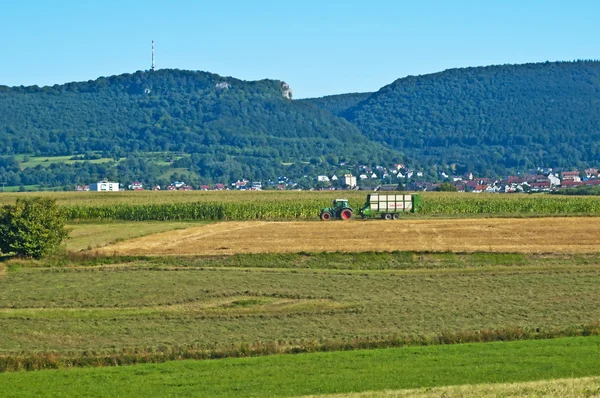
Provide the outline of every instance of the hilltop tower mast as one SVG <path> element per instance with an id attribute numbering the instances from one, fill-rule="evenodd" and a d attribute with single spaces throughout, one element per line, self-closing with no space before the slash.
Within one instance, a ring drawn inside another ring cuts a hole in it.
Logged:
<path id="1" fill-rule="evenodd" d="M 154 40 L 152 40 L 152 62 L 151 71 L 155 71 L 155 53 Z"/>

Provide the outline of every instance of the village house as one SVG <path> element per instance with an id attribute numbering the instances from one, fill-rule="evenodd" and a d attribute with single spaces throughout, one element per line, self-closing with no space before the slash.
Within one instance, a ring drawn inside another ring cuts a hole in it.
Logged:
<path id="1" fill-rule="evenodd" d="M 551 173 L 547 176 L 549 183 L 550 181 L 551 186 L 556 187 L 561 185 L 561 183 L 560 178 L 556 175 L 552 173 Z"/>
<path id="2" fill-rule="evenodd" d="M 594 179 L 589 179 L 583 182 L 584 185 L 592 186 L 596 186 L 600 185 L 600 179 L 596 178 Z"/>
<path id="3" fill-rule="evenodd" d="M 530 188 L 532 192 L 535 192 L 550 191 L 551 187 L 551 183 L 548 181 L 535 181 L 530 183 L 529 184 Z"/>
<path id="4" fill-rule="evenodd" d="M 567 180 L 563 180 L 561 184 L 561 187 L 566 188 L 572 188 L 580 186 L 581 186 L 584 184 L 580 181 L 576 181 L 568 179 Z"/>
<path id="5" fill-rule="evenodd" d="M 563 172 L 562 171 L 561 176 L 563 180 L 564 181 L 568 180 L 576 182 L 581 182 L 581 179 L 579 171 L 570 171 L 568 172 Z"/>
<path id="6" fill-rule="evenodd" d="M 356 177 L 351 174 L 345 174 L 344 177 L 344 184 L 352 188 L 356 187 L 357 183 Z"/>
<path id="7" fill-rule="evenodd" d="M 249 182 L 248 180 L 242 179 L 243 180 L 239 180 L 234 183 L 230 184 L 237 189 L 241 189 L 246 187 Z"/>
<path id="8" fill-rule="evenodd" d="M 143 185 L 141 182 L 133 182 L 127 187 L 131 190 L 139 191 L 140 190 L 144 190 Z"/>
<path id="9" fill-rule="evenodd" d="M 101 181 L 96 183 L 90 184 L 89 190 L 91 191 L 98 192 L 115 192 L 119 191 L 119 183 L 117 182 Z"/>

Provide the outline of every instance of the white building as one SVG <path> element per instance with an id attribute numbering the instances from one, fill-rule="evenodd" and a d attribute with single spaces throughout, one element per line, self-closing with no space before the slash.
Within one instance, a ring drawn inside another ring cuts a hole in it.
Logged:
<path id="1" fill-rule="evenodd" d="M 116 182 L 101 181 L 96 183 L 90 184 L 90 191 L 105 192 L 115 192 L 119 191 L 119 184 L 120 183 Z"/>
<path id="2" fill-rule="evenodd" d="M 345 174 L 344 177 L 344 181 L 345 185 L 349 186 L 349 187 L 353 188 L 357 185 L 356 182 L 356 177 L 351 174 Z"/>
<path id="3" fill-rule="evenodd" d="M 552 173 L 548 175 L 548 179 L 551 185 L 554 186 L 560 186 L 561 184 L 560 178 Z"/>
<path id="4" fill-rule="evenodd" d="M 330 180 L 328 176 L 324 175 L 318 175 L 317 177 L 317 181 L 322 182 L 329 182 Z"/>

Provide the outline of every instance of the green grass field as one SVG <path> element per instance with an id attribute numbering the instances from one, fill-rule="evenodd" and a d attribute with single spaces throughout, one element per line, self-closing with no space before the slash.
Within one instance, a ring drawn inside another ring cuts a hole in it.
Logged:
<path id="1" fill-rule="evenodd" d="M 38 157 L 32 156 L 27 156 L 27 161 L 23 161 L 26 156 L 24 155 L 20 155 L 16 157 L 21 163 L 21 169 L 29 168 L 33 168 L 38 166 L 47 167 L 54 163 L 61 163 L 72 164 L 78 162 L 83 162 L 83 160 L 71 160 L 72 155 L 66 156 L 56 156 L 46 157 L 42 156 Z M 114 161 L 114 159 L 110 158 L 102 158 L 100 159 L 86 160 L 87 162 L 94 163 L 104 163 Z"/>
<path id="2" fill-rule="evenodd" d="M 570 377 L 600 376 L 600 337 L 585 337 L 548 340 L 455 345 L 305 354 L 203 361 L 180 361 L 167 363 L 111 368 L 71 369 L 0 374 L 1 395 L 7 397 L 42 396 L 220 396 L 224 397 L 253 396 L 300 396 L 312 394 L 325 394 L 408 389 L 454 385 L 517 382 Z"/>
<path id="3" fill-rule="evenodd" d="M 151 221 L 147 222 L 127 222 L 105 223 L 80 223 L 68 225 L 71 230 L 70 237 L 66 242 L 66 250 L 73 251 L 88 250 L 104 246 L 121 240 L 134 238 L 150 234 L 191 227 L 201 225 L 206 222 L 162 222 Z"/>
<path id="4" fill-rule="evenodd" d="M 4 330 L 0 345 L 0 353 L 8 354 L 24 351 L 52 350 L 62 353 L 87 350 L 108 352 L 125 347 L 156 348 L 160 346 L 192 345 L 207 348 L 259 341 L 269 341 L 293 344 L 304 341 L 399 336 L 425 336 L 448 332 L 517 327 L 546 330 L 593 323 L 600 319 L 600 308 L 592 298 L 600 294 L 600 269 L 596 257 L 589 257 L 588 264 L 570 265 L 566 259 L 551 267 L 540 265 L 463 266 L 459 268 L 419 268 L 418 263 L 408 270 L 372 270 L 251 268 L 258 261 L 250 256 L 241 256 L 237 261 L 238 268 L 188 265 L 182 268 L 177 259 L 145 261 L 141 260 L 115 265 L 42 268 L 19 267 L 19 262 L 8 262 L 8 272 L 0 281 L 0 329 Z M 369 260 L 369 256 L 350 256 L 354 264 Z M 260 261 L 277 263 L 279 256 L 267 257 L 263 255 Z"/>

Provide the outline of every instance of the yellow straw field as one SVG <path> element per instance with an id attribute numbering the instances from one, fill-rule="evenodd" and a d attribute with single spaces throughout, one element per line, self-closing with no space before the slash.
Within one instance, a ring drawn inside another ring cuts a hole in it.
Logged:
<path id="1" fill-rule="evenodd" d="M 224 222 L 186 229 L 155 234 L 122 242 L 98 250 L 105 254 L 136 255 L 213 255 L 247 253 L 337 252 L 392 251 L 483 252 L 558 253 L 587 253 L 600 252 L 600 218 L 586 217 L 575 217 L 561 218 L 548 218 L 462 219 L 435 219 L 392 221 L 377 220 L 341 222 L 268 222 L 264 221 Z"/>

